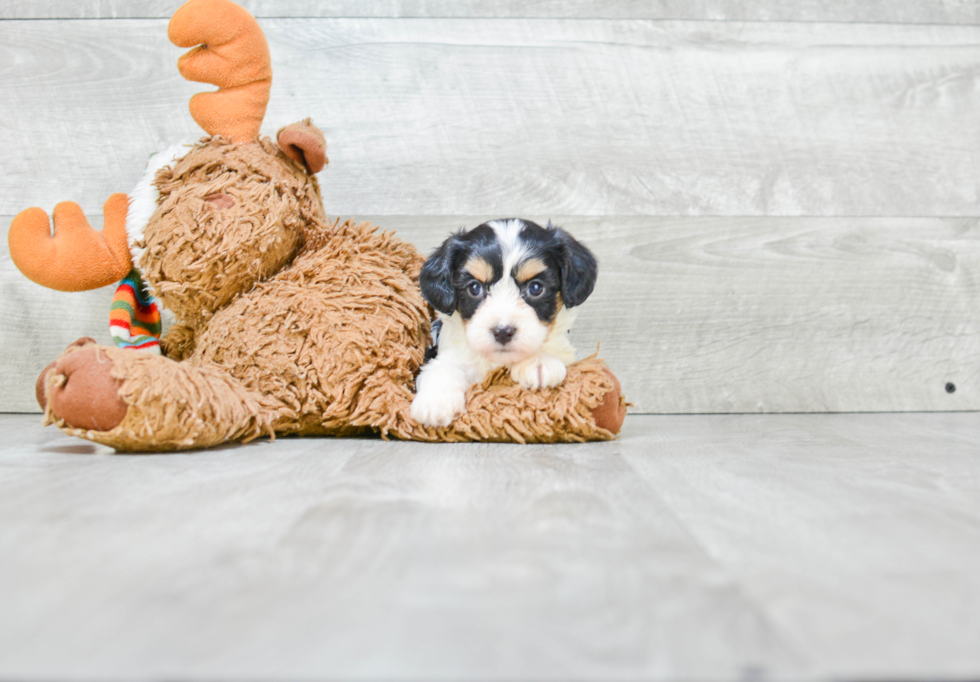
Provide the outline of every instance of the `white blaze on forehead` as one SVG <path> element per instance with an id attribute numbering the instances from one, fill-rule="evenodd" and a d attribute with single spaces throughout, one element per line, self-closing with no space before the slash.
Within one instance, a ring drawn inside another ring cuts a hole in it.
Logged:
<path id="1" fill-rule="evenodd" d="M 490 326 L 505 325 L 512 325 L 519 328 L 530 321 L 528 313 L 534 313 L 523 299 L 519 287 L 513 278 L 512 273 L 519 262 L 525 258 L 528 252 L 519 235 L 525 224 L 521 219 L 490 221 L 488 224 L 494 231 L 501 250 L 503 271 L 501 278 L 489 288 L 487 298 L 480 307 L 476 315 L 485 323 L 490 322 Z"/>
<path id="2" fill-rule="evenodd" d="M 527 253 L 526 247 L 520 239 L 520 234 L 526 223 L 519 219 L 503 220 L 491 221 L 487 224 L 493 229 L 501 249 L 503 264 L 503 270 L 501 282 L 511 279 L 511 274 L 514 268 L 524 257 Z"/>
<path id="3" fill-rule="evenodd" d="M 494 220 L 487 223 L 494 231 L 498 241 L 501 245 L 502 249 L 506 250 L 508 246 L 515 244 L 518 240 L 520 233 L 524 226 L 524 222 L 519 219 L 512 219 L 508 220 Z"/>

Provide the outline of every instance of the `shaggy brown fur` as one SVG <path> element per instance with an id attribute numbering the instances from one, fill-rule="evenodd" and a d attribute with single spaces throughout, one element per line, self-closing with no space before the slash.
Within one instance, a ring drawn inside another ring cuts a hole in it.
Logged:
<path id="1" fill-rule="evenodd" d="M 60 365 L 107 366 L 124 408 L 122 420 L 105 430 L 74 427 L 48 403 L 47 419 L 70 433 L 126 451 L 151 451 L 205 447 L 267 435 L 376 435 L 430 441 L 470 441 L 554 442 L 610 439 L 614 432 L 597 424 L 594 411 L 613 392 L 615 413 L 623 408 L 617 384 L 602 362 L 592 357 L 570 367 L 565 383 L 554 389 L 530 392 L 513 383 L 505 370 L 494 373 L 468 393 L 467 412 L 446 428 L 423 427 L 409 417 L 415 381 L 429 336 L 430 312 L 419 292 L 418 275 L 424 259 L 413 246 L 366 223 L 326 222 L 316 179 L 267 139 L 244 146 L 211 137 L 155 178 L 161 194 L 158 209 L 145 230 L 145 251 L 140 263 L 146 282 L 179 319 L 163 340 L 168 357 L 90 345 L 70 348 L 65 353 L 89 353 L 93 358 Z M 47 394 L 58 390 L 66 381 L 65 371 L 55 369 L 44 379 Z"/>
<path id="2" fill-rule="evenodd" d="M 151 290 L 177 318 L 161 343 L 165 356 L 98 346 L 83 338 L 71 346 L 41 375 L 36 391 L 47 421 L 69 433 L 130 452 L 201 448 L 268 435 L 364 435 L 433 441 L 557 442 L 611 439 L 623 423 L 625 406 L 617 379 L 594 357 L 571 366 L 561 387 L 531 392 L 514 384 L 505 370 L 493 373 L 467 393 L 467 411 L 447 428 L 422 427 L 409 417 L 414 384 L 429 339 L 430 311 L 421 296 L 417 282 L 423 259 L 414 247 L 367 224 L 327 222 L 315 174 L 327 163 L 323 134 L 307 119 L 280 129 L 276 142 L 257 138 L 272 76 L 265 40 L 254 18 L 229 0 L 190 0 L 174 15 L 169 32 L 176 45 L 199 45 L 179 61 L 182 74 L 220 86 L 217 92 L 194 96 L 191 105 L 194 116 L 211 135 L 154 178 L 160 201 L 143 234 L 143 253 L 137 264 Z M 47 215 L 31 208 L 11 223 L 11 254 L 18 266 L 38 283 L 68 291 L 104 285 L 130 270 L 123 226 L 126 195 L 114 195 L 106 205 L 106 231 L 95 234 L 81 218 L 73 230 L 48 231 Z M 83 215 L 76 205 L 61 205 L 61 215 Z"/>
<path id="3" fill-rule="evenodd" d="M 166 167 L 157 174 L 156 184 L 160 192 L 159 207 L 144 231 L 145 251 L 137 265 L 162 302 L 184 323 L 195 329 L 206 323 L 215 311 L 227 305 L 233 298 L 279 270 L 290 261 L 301 244 L 306 226 L 325 221 L 316 180 L 283 154 L 268 138 L 250 144 L 236 145 L 217 137 L 196 146 L 172 168 Z"/>

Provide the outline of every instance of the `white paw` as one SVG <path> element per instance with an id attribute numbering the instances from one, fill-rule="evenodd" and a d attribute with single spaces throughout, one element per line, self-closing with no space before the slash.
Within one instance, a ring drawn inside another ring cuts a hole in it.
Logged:
<path id="1" fill-rule="evenodd" d="M 411 408 L 411 415 L 414 420 L 426 426 L 447 426 L 451 424 L 455 417 L 465 411 L 465 394 L 457 391 L 448 390 L 443 392 L 423 391 L 418 393 L 412 403 Z"/>
<path id="2" fill-rule="evenodd" d="M 515 364 L 511 369 L 511 376 L 513 380 L 528 389 L 551 388 L 562 383 L 566 376 L 566 365 L 560 360 L 551 356 L 536 356 Z"/>

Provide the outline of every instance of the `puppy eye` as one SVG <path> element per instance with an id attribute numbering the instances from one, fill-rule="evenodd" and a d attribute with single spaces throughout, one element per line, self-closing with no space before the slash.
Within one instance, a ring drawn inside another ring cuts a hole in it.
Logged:
<path id="1" fill-rule="evenodd" d="M 536 280 L 532 280 L 527 286 L 527 294 L 531 297 L 535 298 L 541 296 L 544 292 L 545 288 L 543 284 Z"/>
<path id="2" fill-rule="evenodd" d="M 483 286 L 480 282 L 474 281 L 467 284 L 467 292 L 471 297 L 476 298 L 480 297 L 483 293 Z"/>

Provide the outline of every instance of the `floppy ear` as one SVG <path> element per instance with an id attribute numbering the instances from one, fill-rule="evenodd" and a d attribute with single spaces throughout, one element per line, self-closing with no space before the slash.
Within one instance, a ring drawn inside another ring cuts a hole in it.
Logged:
<path id="1" fill-rule="evenodd" d="M 553 231 L 554 238 L 560 246 L 561 260 L 561 293 L 564 304 L 569 308 L 582 304 L 589 296 L 593 290 L 597 276 L 597 261 L 591 251 L 573 238 L 561 228 L 555 227 Z"/>
<path id="2" fill-rule="evenodd" d="M 423 297 L 429 303 L 438 311 L 450 316 L 455 312 L 457 304 L 456 293 L 453 283 L 455 257 L 458 251 L 459 235 L 453 235 L 444 242 L 425 262 L 420 272 L 420 286 Z"/>

